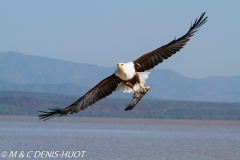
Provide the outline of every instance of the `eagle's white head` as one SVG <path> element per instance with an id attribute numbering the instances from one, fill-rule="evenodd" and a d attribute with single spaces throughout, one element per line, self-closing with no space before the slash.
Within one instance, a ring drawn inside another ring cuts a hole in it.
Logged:
<path id="1" fill-rule="evenodd" d="M 134 75 L 135 74 L 135 70 L 133 62 L 129 62 L 127 63 L 118 63 L 117 65 L 117 69 L 115 73 L 115 75 L 119 77 L 119 78 L 123 80 L 127 80 L 131 79 Z"/>
<path id="2" fill-rule="evenodd" d="M 118 63 L 117 66 L 118 69 L 122 69 L 124 65 L 124 63 Z"/>

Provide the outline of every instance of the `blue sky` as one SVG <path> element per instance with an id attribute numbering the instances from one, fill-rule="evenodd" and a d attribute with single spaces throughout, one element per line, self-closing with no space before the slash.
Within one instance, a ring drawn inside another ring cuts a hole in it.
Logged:
<path id="1" fill-rule="evenodd" d="M 82 1 L 73 0 L 69 1 L 55 0 L 50 1 L 44 0 L 33 1 L 29 0 L 19 1 L 0 0 L 0 5 L 0 52 L 13 51 L 20 52 L 30 55 L 35 55 L 70 61 L 81 63 L 95 64 L 101 66 L 115 66 L 119 62 L 127 62 L 135 60 L 140 56 L 165 44 L 185 34 L 193 21 L 197 18 L 205 11 L 209 19 L 191 39 L 183 49 L 175 55 L 157 66 L 158 69 L 170 69 L 189 77 L 196 78 L 204 78 L 210 76 L 233 76 L 240 75 L 240 52 L 239 54 L 240 32 L 239 10 L 240 2 L 236 0 L 228 1 L 213 0 L 195 1 L 186 0 L 176 1 L 165 1 L 153 0 L 149 1 L 133 0 L 129 1 L 125 0 L 119 1 L 92 1 L 94 0 Z"/>

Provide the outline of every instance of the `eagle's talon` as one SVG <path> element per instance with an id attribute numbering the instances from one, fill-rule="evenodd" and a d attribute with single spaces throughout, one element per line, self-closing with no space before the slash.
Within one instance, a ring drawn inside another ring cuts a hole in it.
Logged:
<path id="1" fill-rule="evenodd" d="M 149 86 L 145 87 L 140 85 L 141 87 L 141 89 L 143 93 L 147 93 L 147 91 L 151 88 Z"/>
<path id="2" fill-rule="evenodd" d="M 133 97 L 134 97 L 138 98 L 139 96 L 139 92 L 135 91 Z"/>
<path id="3" fill-rule="evenodd" d="M 142 90 L 145 94 L 147 91 L 148 90 L 144 87 L 143 86 Z"/>

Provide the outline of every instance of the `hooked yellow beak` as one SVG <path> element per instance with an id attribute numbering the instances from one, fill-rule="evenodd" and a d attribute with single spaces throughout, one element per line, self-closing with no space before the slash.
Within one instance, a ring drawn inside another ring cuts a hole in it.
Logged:
<path id="1" fill-rule="evenodd" d="M 119 69 L 122 69 L 123 65 L 123 63 L 118 63 L 117 66 Z"/>

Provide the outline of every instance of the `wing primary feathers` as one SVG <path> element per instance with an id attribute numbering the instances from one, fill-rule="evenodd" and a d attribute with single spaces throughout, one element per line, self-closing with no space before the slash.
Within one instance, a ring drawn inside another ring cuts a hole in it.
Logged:
<path id="1" fill-rule="evenodd" d="M 200 19 L 195 19 L 195 20 L 193 24 L 191 22 L 191 25 L 187 33 L 181 37 L 177 39 L 176 38 L 167 44 L 152 51 L 148 53 L 143 55 L 134 61 L 134 64 L 138 64 L 142 67 L 135 68 L 137 72 L 142 72 L 146 70 L 148 70 L 155 67 L 155 66 L 164 61 L 164 59 L 167 59 L 184 47 L 185 45 L 190 39 L 194 34 L 194 33 L 198 31 L 203 24 L 207 22 L 207 18 L 209 17 L 204 17 L 204 16 L 206 12 L 205 12 L 198 18 Z M 155 57 L 155 59 L 157 62 L 152 60 L 154 59 L 153 57 Z M 161 57 L 162 58 L 157 58 L 157 57 Z"/>
<path id="2" fill-rule="evenodd" d="M 45 122 L 46 120 L 59 116 L 57 117 L 61 117 L 63 115 L 59 115 L 57 112 L 60 110 L 56 108 L 49 108 L 50 111 L 47 112 L 43 111 L 37 111 L 43 113 L 43 114 L 38 116 L 41 117 L 38 119 L 42 120 L 42 118 Z"/>
<path id="3" fill-rule="evenodd" d="M 40 120 L 45 120 L 43 121 L 56 117 L 60 117 L 63 115 L 71 114 L 79 112 L 79 111 L 84 109 L 93 104 L 99 100 L 109 95 L 115 90 L 118 85 L 122 80 L 113 74 L 112 75 L 106 78 L 99 83 L 93 88 L 84 95 L 77 100 L 73 103 L 67 107 L 62 109 L 56 108 L 50 108 L 49 111 L 40 111 L 38 112 L 42 113 L 39 117 Z"/>

